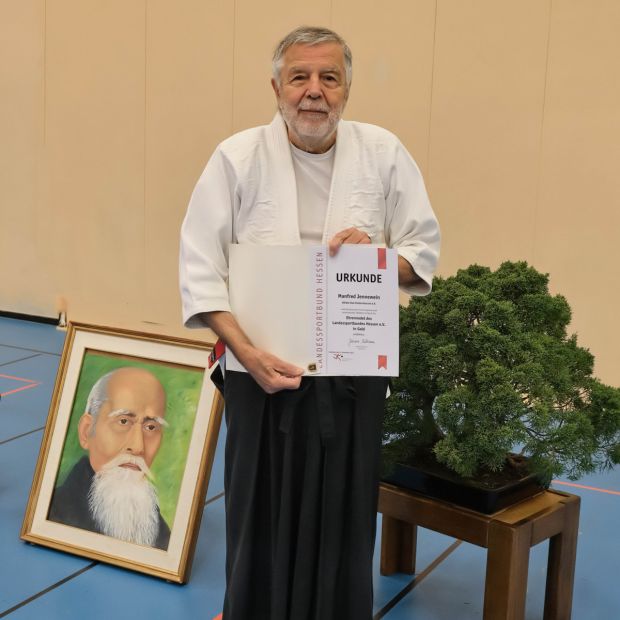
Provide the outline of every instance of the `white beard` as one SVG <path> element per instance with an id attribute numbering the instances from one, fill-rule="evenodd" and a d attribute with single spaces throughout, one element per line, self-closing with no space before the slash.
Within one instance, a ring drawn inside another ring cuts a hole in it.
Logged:
<path id="1" fill-rule="evenodd" d="M 120 455 L 109 462 L 94 476 L 88 495 L 88 501 L 91 515 L 102 533 L 111 537 L 146 546 L 154 546 L 159 532 L 158 501 L 156 490 L 148 479 L 151 475 L 143 459 L 139 457 Z M 118 465 L 130 462 L 138 465 L 141 471 L 121 467 Z"/>
<path id="2" fill-rule="evenodd" d="M 343 111 L 344 104 L 336 109 L 331 109 L 326 103 L 320 102 L 313 103 L 304 101 L 297 107 L 290 105 L 283 101 L 280 101 L 279 108 L 286 125 L 299 137 L 303 144 L 313 148 L 321 145 L 336 129 Z M 304 118 L 298 114 L 299 110 L 316 110 L 325 112 L 327 114 L 324 119 L 318 121 Z"/>

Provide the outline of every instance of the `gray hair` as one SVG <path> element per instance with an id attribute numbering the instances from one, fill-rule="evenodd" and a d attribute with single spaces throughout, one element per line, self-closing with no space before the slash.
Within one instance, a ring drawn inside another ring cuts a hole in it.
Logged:
<path id="1" fill-rule="evenodd" d="M 93 423 L 90 431 L 90 435 L 94 435 L 96 425 L 101 407 L 108 399 L 108 384 L 112 376 L 116 373 L 118 369 L 115 369 L 100 377 L 92 387 L 87 400 L 86 411 L 93 417 Z"/>
<path id="2" fill-rule="evenodd" d="M 349 89 L 352 79 L 352 54 L 350 48 L 342 37 L 335 32 L 327 28 L 319 27 L 301 26 L 292 31 L 282 39 L 275 49 L 272 60 L 272 71 L 275 82 L 280 85 L 280 74 L 283 63 L 283 56 L 290 47 L 296 44 L 301 44 L 311 46 L 318 45 L 324 43 L 337 43 L 341 45 L 343 52 L 345 65 L 346 83 L 347 90 Z"/>

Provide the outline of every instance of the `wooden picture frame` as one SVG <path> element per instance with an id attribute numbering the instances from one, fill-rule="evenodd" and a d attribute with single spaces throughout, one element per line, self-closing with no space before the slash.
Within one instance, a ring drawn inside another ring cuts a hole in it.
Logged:
<path id="1" fill-rule="evenodd" d="M 223 400 L 211 381 L 208 360 L 213 346 L 202 342 L 71 322 L 69 325 L 21 533 L 21 539 L 180 583 L 188 581 L 223 412 Z"/>

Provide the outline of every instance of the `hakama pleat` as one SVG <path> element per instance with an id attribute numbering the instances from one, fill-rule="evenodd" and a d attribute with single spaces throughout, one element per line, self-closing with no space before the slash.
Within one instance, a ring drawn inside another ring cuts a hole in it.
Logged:
<path id="1" fill-rule="evenodd" d="M 267 396 L 248 374 L 228 371 L 226 375 L 225 390 L 227 431 L 225 475 L 227 534 L 226 589 L 223 620 L 372 620 L 372 560 L 375 537 L 381 431 L 387 380 L 373 377 L 324 377 L 304 378 L 300 389 Z"/>

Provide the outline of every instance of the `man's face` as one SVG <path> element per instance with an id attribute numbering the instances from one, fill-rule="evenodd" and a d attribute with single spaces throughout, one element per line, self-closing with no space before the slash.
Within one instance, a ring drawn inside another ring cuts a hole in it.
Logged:
<path id="1" fill-rule="evenodd" d="M 96 423 L 88 412 L 82 416 L 78 428 L 80 443 L 84 449 L 88 450 L 90 462 L 95 472 L 100 471 L 106 464 L 119 455 L 130 455 L 143 458 L 149 468 L 159 449 L 162 438 L 162 423 L 165 413 L 165 393 L 159 381 L 150 373 L 144 370 L 135 368 L 123 368 L 111 377 L 108 384 L 107 399 L 101 407 Z M 128 463 L 120 466 L 138 470 L 138 465 Z"/>
<path id="2" fill-rule="evenodd" d="M 291 45 L 284 54 L 279 83 L 272 79 L 272 83 L 280 110 L 287 126 L 290 141 L 297 147 L 307 151 L 318 153 L 327 151 L 335 142 L 337 125 L 342 113 L 348 97 L 343 49 L 338 43 L 325 43 L 311 46 L 300 44 Z"/>

